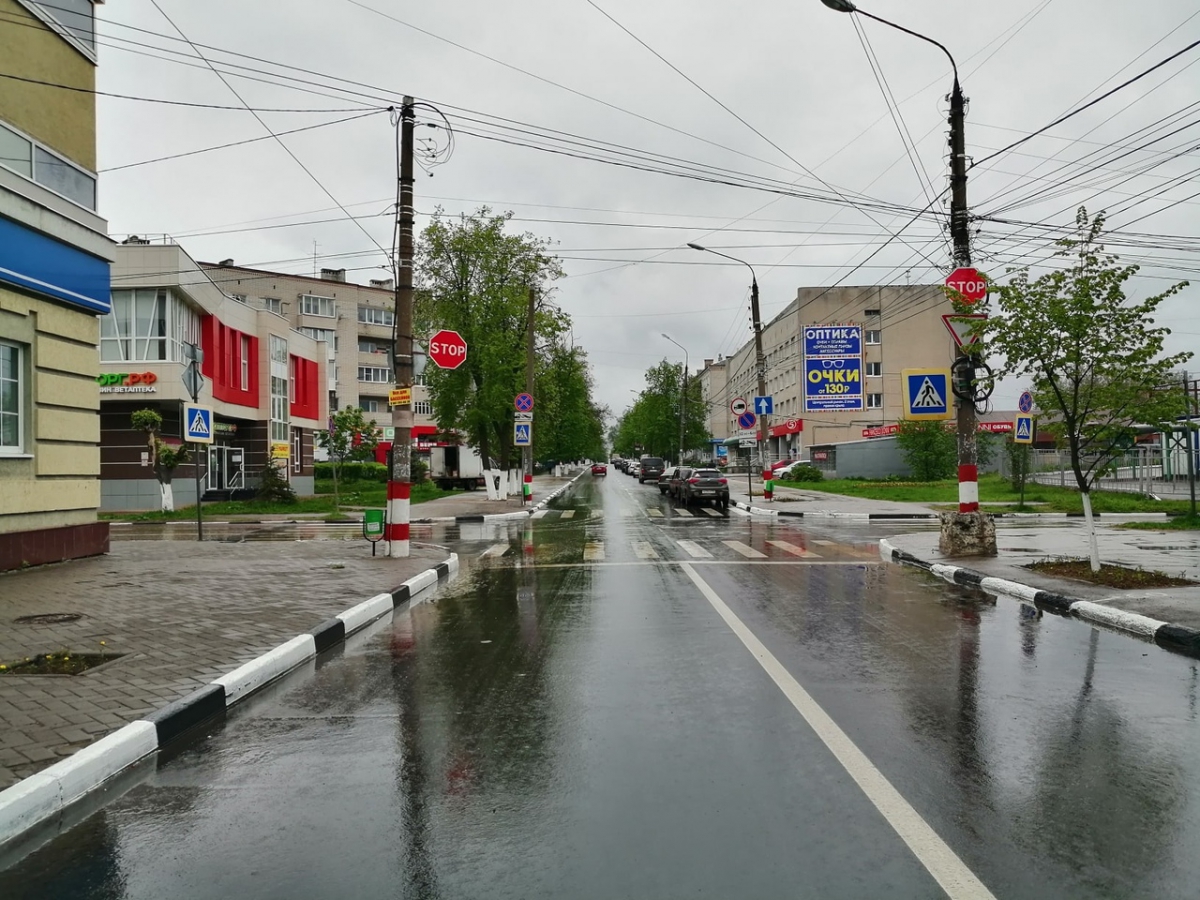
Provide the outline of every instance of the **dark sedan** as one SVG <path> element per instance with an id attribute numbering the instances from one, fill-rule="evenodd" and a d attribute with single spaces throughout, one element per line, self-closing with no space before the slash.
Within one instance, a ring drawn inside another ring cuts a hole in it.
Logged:
<path id="1" fill-rule="evenodd" d="M 717 469 L 693 469 L 680 486 L 680 499 L 687 507 L 698 501 L 710 500 L 716 509 L 727 509 L 729 505 L 729 490 L 726 478 Z"/>

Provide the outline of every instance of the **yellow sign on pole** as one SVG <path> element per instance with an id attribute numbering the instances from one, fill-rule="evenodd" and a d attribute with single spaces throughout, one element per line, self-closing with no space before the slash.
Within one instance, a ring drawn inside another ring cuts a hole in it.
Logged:
<path id="1" fill-rule="evenodd" d="M 395 388 L 390 391 L 389 396 L 389 406 L 395 406 L 409 404 L 412 402 L 412 388 Z"/>
<path id="2" fill-rule="evenodd" d="M 286 442 L 275 442 L 271 444 L 271 459 L 290 459 L 290 445 Z"/>

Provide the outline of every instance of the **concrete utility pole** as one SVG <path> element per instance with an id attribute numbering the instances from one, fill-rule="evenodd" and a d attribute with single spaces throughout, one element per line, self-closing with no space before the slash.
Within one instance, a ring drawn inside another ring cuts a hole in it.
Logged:
<path id="1" fill-rule="evenodd" d="M 678 465 L 682 466 L 683 461 L 685 438 L 685 405 L 689 364 L 689 355 L 687 349 L 663 332 L 661 336 L 682 350 L 685 356 L 681 380 L 679 426 L 679 438 Z"/>
<path id="2" fill-rule="evenodd" d="M 392 407 L 393 443 L 387 494 L 387 521 L 385 537 L 390 558 L 407 558 L 410 554 L 409 542 L 411 479 L 411 449 L 413 418 L 411 391 L 414 380 L 413 351 L 414 293 L 413 289 L 414 173 L 414 132 L 415 116 L 412 97 L 404 96 L 400 119 L 401 140 L 397 203 L 397 242 L 395 265 L 394 371 L 396 388 L 409 388 L 410 402 Z"/>
<path id="3" fill-rule="evenodd" d="M 531 286 L 528 292 L 527 351 L 525 391 L 533 397 L 535 384 L 535 319 L 537 290 Z M 530 433 L 530 444 L 523 448 L 523 477 L 522 504 L 531 503 L 534 459 L 532 443 L 533 428 L 531 424 Z"/>

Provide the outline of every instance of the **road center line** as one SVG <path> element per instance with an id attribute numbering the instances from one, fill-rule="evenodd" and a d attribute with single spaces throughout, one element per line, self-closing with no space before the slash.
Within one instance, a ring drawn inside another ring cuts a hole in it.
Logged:
<path id="1" fill-rule="evenodd" d="M 770 677 L 927 870 L 952 900 L 995 900 L 994 896 L 978 878 L 905 799 L 799 683 L 688 563 L 682 563 L 683 570 Z"/>

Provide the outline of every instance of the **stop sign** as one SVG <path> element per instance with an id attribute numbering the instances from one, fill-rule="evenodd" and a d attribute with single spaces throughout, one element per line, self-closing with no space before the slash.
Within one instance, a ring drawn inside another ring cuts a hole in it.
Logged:
<path id="1" fill-rule="evenodd" d="M 466 360 L 467 346 L 461 335 L 451 330 L 441 330 L 433 336 L 428 345 L 428 355 L 431 361 L 440 368 L 449 369 L 456 369 Z"/>
<path id="2" fill-rule="evenodd" d="M 958 267 L 945 279 L 945 285 L 958 293 L 965 302 L 974 303 L 984 298 L 987 293 L 987 281 L 975 268 L 967 267 Z"/>

